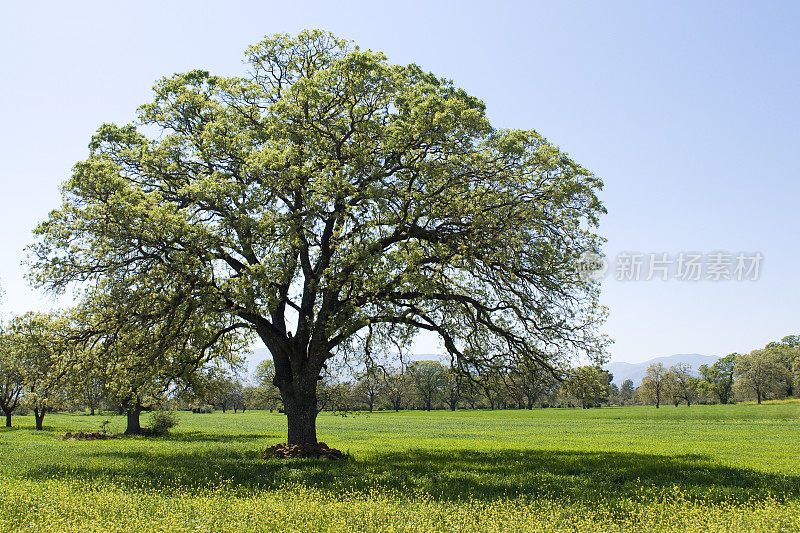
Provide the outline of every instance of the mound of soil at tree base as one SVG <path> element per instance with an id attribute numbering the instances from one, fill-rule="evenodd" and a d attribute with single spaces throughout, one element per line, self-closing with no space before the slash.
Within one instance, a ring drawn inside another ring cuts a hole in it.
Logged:
<path id="1" fill-rule="evenodd" d="M 265 454 L 265 458 L 279 458 L 283 459 L 294 458 L 311 458 L 331 460 L 337 460 L 346 459 L 347 455 L 337 449 L 330 448 L 323 442 L 319 442 L 315 445 L 309 444 L 290 445 L 286 443 L 277 444 L 268 448 Z"/>
<path id="2" fill-rule="evenodd" d="M 78 440 L 99 440 L 118 439 L 117 435 L 98 432 L 66 432 L 61 436 L 61 440 L 67 440 L 71 441 Z"/>

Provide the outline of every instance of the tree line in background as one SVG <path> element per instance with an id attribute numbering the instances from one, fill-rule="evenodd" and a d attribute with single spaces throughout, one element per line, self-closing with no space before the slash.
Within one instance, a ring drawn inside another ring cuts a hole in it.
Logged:
<path id="1" fill-rule="evenodd" d="M 139 418 L 142 411 L 167 408 L 201 412 L 258 409 L 284 411 L 280 391 L 275 385 L 274 363 L 269 359 L 260 363 L 252 379 L 241 378 L 245 337 L 234 337 L 223 343 L 204 337 L 204 324 L 185 323 L 162 326 L 176 329 L 175 336 L 181 343 L 150 342 L 170 337 L 169 332 L 131 329 L 94 330 L 89 326 L 101 324 L 106 308 L 85 306 L 78 311 L 58 314 L 27 313 L 0 326 L 0 407 L 10 428 L 13 413 L 33 412 L 37 429 L 41 429 L 46 412 L 59 410 L 96 412 L 109 409 L 128 416 L 127 434 L 141 433 Z M 568 369 L 557 380 L 552 370 L 534 365 L 522 365 L 474 374 L 436 361 L 418 361 L 390 366 L 372 362 L 357 369 L 325 373 L 318 384 L 318 410 L 339 412 L 414 409 L 531 409 L 535 407 L 599 407 L 603 405 L 675 405 L 773 399 L 796 397 L 800 391 L 800 336 L 793 335 L 746 354 L 731 354 L 710 365 L 700 365 L 696 376 L 688 365 L 680 364 L 667 368 L 661 363 L 651 365 L 638 389 L 630 379 L 618 387 L 609 372 L 593 365 Z"/>

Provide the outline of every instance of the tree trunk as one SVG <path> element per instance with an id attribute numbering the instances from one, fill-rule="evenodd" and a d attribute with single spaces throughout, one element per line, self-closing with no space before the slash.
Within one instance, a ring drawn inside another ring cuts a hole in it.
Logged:
<path id="1" fill-rule="evenodd" d="M 43 420 L 45 415 L 46 409 L 41 409 L 41 412 L 38 408 L 34 409 L 34 413 L 36 429 L 40 431 L 43 430 Z"/>
<path id="2" fill-rule="evenodd" d="M 9 412 L 5 412 L 6 422 L 6 427 L 12 427 L 12 422 L 11 424 L 12 418 L 12 414 L 9 410 Z"/>
<path id="3" fill-rule="evenodd" d="M 288 431 L 288 444 L 292 445 L 301 444 L 317 444 L 316 427 L 317 407 L 316 394 L 303 394 L 296 391 L 293 395 L 288 395 L 283 399 L 285 411 L 287 417 Z"/>
<path id="4" fill-rule="evenodd" d="M 95 415 L 95 411 L 94 407 L 91 407 L 90 410 L 90 416 L 94 416 Z"/>
<path id="5" fill-rule="evenodd" d="M 127 424 L 125 432 L 126 435 L 136 435 L 141 434 L 140 418 L 141 408 L 142 407 L 136 406 L 128 409 L 127 412 Z"/>

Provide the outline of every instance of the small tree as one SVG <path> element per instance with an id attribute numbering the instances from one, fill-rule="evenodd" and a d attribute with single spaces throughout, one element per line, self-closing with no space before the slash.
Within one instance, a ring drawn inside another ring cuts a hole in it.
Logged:
<path id="1" fill-rule="evenodd" d="M 446 369 L 440 362 L 428 360 L 426 361 L 416 361 L 410 364 L 407 371 L 414 390 L 421 401 L 424 409 L 430 411 L 435 401 L 439 398 L 443 391 L 446 381 Z"/>
<path id="2" fill-rule="evenodd" d="M 367 365 L 366 370 L 358 375 L 353 392 L 356 399 L 365 406 L 370 413 L 373 412 L 382 389 L 382 381 L 379 369 L 373 365 Z"/>
<path id="3" fill-rule="evenodd" d="M 398 368 L 389 368 L 384 371 L 382 375 L 385 395 L 391 407 L 396 412 L 403 408 L 409 394 L 409 378 L 403 367 L 403 365 Z"/>
<path id="4" fill-rule="evenodd" d="M 275 376 L 274 361 L 267 359 L 258 364 L 254 377 L 258 387 L 258 392 L 261 404 L 267 409 L 271 411 L 282 408 L 282 404 L 280 390 L 275 384 Z"/>
<path id="5" fill-rule="evenodd" d="M 742 388 L 751 390 L 754 394 L 759 405 L 770 394 L 780 389 L 781 381 L 785 380 L 786 368 L 772 350 L 754 350 L 748 354 L 739 355 L 736 360 L 735 371 L 737 381 Z"/>
<path id="6" fill-rule="evenodd" d="M 126 434 L 142 433 L 140 418 L 142 411 L 159 406 L 169 391 L 186 387 L 195 387 L 203 378 L 201 370 L 217 367 L 237 368 L 241 361 L 239 354 L 247 345 L 246 325 L 230 321 L 228 315 L 215 313 L 187 296 L 186 288 L 161 277 L 156 270 L 148 276 L 141 275 L 126 281 L 105 279 L 102 285 L 87 293 L 79 308 L 78 318 L 80 330 L 76 335 L 98 357 L 108 396 L 116 404 L 121 405 L 127 417 Z"/>
<path id="7" fill-rule="evenodd" d="M 664 397 L 677 408 L 680 404 L 682 399 L 681 398 L 676 375 L 670 367 L 664 376 L 662 386 Z"/>
<path id="8" fill-rule="evenodd" d="M 800 359 L 800 336 L 796 335 L 791 335 L 783 338 L 781 341 L 769 343 L 764 350 L 770 352 L 783 368 L 782 376 L 779 380 L 779 385 L 783 390 L 784 395 L 788 397 L 792 397 L 796 395 L 797 389 L 797 381 Z"/>
<path id="9" fill-rule="evenodd" d="M 35 313 L 28 313 L 12 320 L 12 329 L 19 355 L 19 369 L 24 385 L 24 398 L 27 405 L 34 413 L 36 430 L 43 430 L 43 420 L 47 411 L 63 397 L 65 375 L 76 365 L 75 346 L 71 344 L 69 334 L 69 323 L 66 317 L 53 314 Z"/>
<path id="10" fill-rule="evenodd" d="M 583 408 L 598 407 L 603 403 L 607 401 L 610 393 L 610 375 L 605 371 L 595 366 L 581 366 L 569 372 L 568 376 L 563 385 L 566 394 L 578 400 Z"/>
<path id="11" fill-rule="evenodd" d="M 88 346 L 77 338 L 72 338 L 70 342 L 79 352 L 76 356 L 76 360 L 72 370 L 65 377 L 66 394 L 72 405 L 82 409 L 88 408 L 90 415 L 94 415 L 96 411 L 100 409 L 107 396 L 107 384 L 111 378 L 106 375 L 106 369 L 102 360 L 102 355 L 96 347 Z"/>
<path id="12" fill-rule="evenodd" d="M 193 382 L 193 389 L 197 395 L 209 404 L 225 413 L 230 409 L 234 409 L 238 410 L 237 400 L 242 391 L 243 386 L 236 377 L 225 369 L 217 367 L 212 367 L 201 373 L 198 373 Z"/>
<path id="13" fill-rule="evenodd" d="M 733 353 L 717 360 L 713 365 L 701 365 L 699 368 L 700 377 L 699 388 L 707 394 L 713 395 L 721 404 L 727 404 L 731 401 L 735 375 L 735 368 L 737 353 Z"/>
<path id="14" fill-rule="evenodd" d="M 532 409 L 537 401 L 544 396 L 554 391 L 558 387 L 558 382 L 551 371 L 539 365 L 532 363 L 521 363 L 514 366 L 507 375 L 511 385 L 523 399 L 524 406 L 528 409 Z"/>
<path id="15" fill-rule="evenodd" d="M 22 394 L 24 387 L 24 382 L 22 374 L 19 367 L 19 348 L 12 335 L 7 331 L 3 330 L 0 324 L 0 406 L 6 418 L 5 427 L 12 427 L 12 414 L 20 404 Z"/>
<path id="16" fill-rule="evenodd" d="M 327 411 L 337 412 L 341 414 L 346 414 L 354 410 L 353 392 L 352 383 L 345 381 L 336 381 L 331 374 L 327 374 L 322 377 L 317 386 L 317 396 L 319 400 L 318 407 L 318 412 Z"/>
<path id="17" fill-rule="evenodd" d="M 691 367 L 684 363 L 679 363 L 670 368 L 674 381 L 674 392 L 675 398 L 685 401 L 688 407 L 697 399 L 697 392 L 699 379 L 691 374 Z"/>
<path id="18" fill-rule="evenodd" d="M 644 379 L 639 389 L 641 397 L 644 403 L 648 403 L 655 404 L 655 408 L 659 408 L 664 395 L 665 379 L 667 376 L 667 370 L 662 363 L 653 363 L 648 368 Z"/>
<path id="19" fill-rule="evenodd" d="M 619 395 L 620 400 L 622 405 L 625 405 L 629 403 L 633 400 L 635 393 L 635 389 L 634 382 L 630 379 L 626 379 L 620 388 Z"/>
<path id="20" fill-rule="evenodd" d="M 465 387 L 465 376 L 463 372 L 458 369 L 451 366 L 444 371 L 443 388 L 443 399 L 451 411 L 455 411 L 463 396 L 463 391 Z"/>

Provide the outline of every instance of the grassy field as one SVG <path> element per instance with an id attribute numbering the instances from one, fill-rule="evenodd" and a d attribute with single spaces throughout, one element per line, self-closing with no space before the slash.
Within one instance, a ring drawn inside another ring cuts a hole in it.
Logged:
<path id="1" fill-rule="evenodd" d="M 0 430 L 0 529 L 6 531 L 302 531 L 800 531 L 800 402 L 760 405 L 602 408 L 593 410 L 414 412 L 362 414 L 345 418 L 324 414 L 319 418 L 319 438 L 353 455 L 350 461 L 264 460 L 264 448 L 285 439 L 285 419 L 278 413 L 181 414 L 181 423 L 170 438 L 135 438 L 87 442 L 58 440 L 57 435 L 68 430 L 98 430 L 103 419 L 111 419 L 111 431 L 123 431 L 123 417 L 76 415 L 47 415 L 44 432 L 33 431 L 33 417 L 15 417 L 15 428 Z"/>

